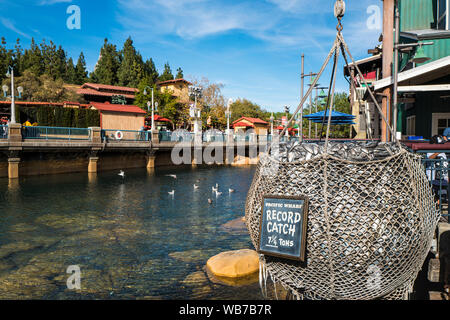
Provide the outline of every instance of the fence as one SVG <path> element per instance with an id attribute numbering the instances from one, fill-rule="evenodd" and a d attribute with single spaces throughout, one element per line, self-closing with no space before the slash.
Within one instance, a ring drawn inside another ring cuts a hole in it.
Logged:
<path id="1" fill-rule="evenodd" d="M 102 141 L 111 142 L 118 142 L 123 141 L 127 142 L 136 141 L 151 141 L 151 131 L 145 131 L 127 130 L 105 129 L 101 129 L 101 135 Z"/>
<path id="2" fill-rule="evenodd" d="M 55 127 L 48 127 L 32 126 L 22 127 L 22 135 L 23 139 L 28 139 L 51 140 L 66 140 L 70 141 L 77 140 L 91 140 L 91 130 L 88 128 L 77 128 Z"/>
<path id="3" fill-rule="evenodd" d="M 8 126 L 6 125 L 0 125 L 0 139 L 8 139 Z"/>

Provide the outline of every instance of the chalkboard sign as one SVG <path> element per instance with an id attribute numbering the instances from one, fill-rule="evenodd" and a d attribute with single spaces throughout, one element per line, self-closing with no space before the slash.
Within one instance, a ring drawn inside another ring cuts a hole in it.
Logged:
<path id="1" fill-rule="evenodd" d="M 306 239 L 308 204 L 308 198 L 303 196 L 293 197 L 275 196 L 267 195 L 263 197 L 262 208 L 259 244 L 259 252 L 266 255 L 301 261 L 305 261 Z"/>

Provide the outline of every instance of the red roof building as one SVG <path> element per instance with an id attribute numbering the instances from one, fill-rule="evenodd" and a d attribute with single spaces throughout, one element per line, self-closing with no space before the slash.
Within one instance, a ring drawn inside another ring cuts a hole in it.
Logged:
<path id="1" fill-rule="evenodd" d="M 140 91 L 136 88 L 125 87 L 91 83 L 84 83 L 76 92 L 83 96 L 86 101 L 101 102 L 112 102 L 112 96 L 123 96 L 126 100 L 127 103 L 133 103 L 136 93 Z"/>
<path id="2" fill-rule="evenodd" d="M 239 130 L 247 130 L 250 128 L 254 129 L 255 133 L 259 135 L 263 135 L 267 134 L 268 127 L 269 123 L 261 119 L 257 118 L 246 117 L 242 117 L 233 122 L 233 127 L 236 133 Z"/>
<path id="3" fill-rule="evenodd" d="M 140 131 L 145 125 L 145 120 L 146 112 L 138 106 L 130 105 L 121 105 L 106 103 L 101 103 L 91 102 L 89 108 L 98 110 L 100 114 L 100 125 L 102 129 L 111 130 L 129 130 Z"/>

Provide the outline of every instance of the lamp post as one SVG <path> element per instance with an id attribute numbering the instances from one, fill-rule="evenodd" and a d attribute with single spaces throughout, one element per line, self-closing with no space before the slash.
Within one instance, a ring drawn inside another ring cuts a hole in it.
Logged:
<path id="1" fill-rule="evenodd" d="M 287 126 L 288 125 L 289 113 L 289 108 L 290 107 L 286 106 L 285 105 L 284 110 L 286 114 L 286 131 L 285 136 L 288 137 L 289 137 L 289 134 Z"/>
<path id="2" fill-rule="evenodd" d="M 4 93 L 4 97 L 6 98 L 10 97 L 11 99 L 11 123 L 14 124 L 16 123 L 15 108 L 15 98 L 19 98 L 20 99 L 22 97 L 23 89 L 21 86 L 17 87 L 17 91 L 19 94 L 19 96 L 15 96 L 14 79 L 14 71 L 13 67 L 9 66 L 7 71 L 6 76 L 11 78 L 11 95 L 7 97 L 8 88 L 5 84 L 2 88 Z"/>
<path id="3" fill-rule="evenodd" d="M 273 126 L 274 124 L 274 120 L 273 111 L 270 118 L 271 128 L 271 134 L 273 137 L 274 130 Z"/>
<path id="4" fill-rule="evenodd" d="M 199 126 L 199 120 L 201 116 L 200 113 L 200 109 L 197 108 L 197 99 L 202 97 L 202 88 L 200 87 L 194 86 L 190 86 L 189 88 L 189 92 L 190 96 L 194 98 L 194 105 L 191 116 L 193 115 L 194 121 L 194 133 L 199 133 L 201 130 L 201 126 Z"/>
<path id="5" fill-rule="evenodd" d="M 154 113 L 155 108 L 154 99 L 154 88 L 150 87 L 151 86 L 146 86 L 144 89 L 143 93 L 146 97 L 148 93 L 147 90 L 147 88 L 151 89 L 152 97 L 151 95 L 151 131 L 152 133 L 155 129 Z M 147 104 L 148 108 L 148 112 L 149 111 L 150 106 L 150 102 L 149 100 Z"/>
<path id="6" fill-rule="evenodd" d="M 231 98 L 228 100 L 227 107 L 227 108 L 225 112 L 225 115 L 227 119 L 227 130 L 226 132 L 227 136 L 231 134 L 230 125 L 230 121 L 231 115 L 232 113 L 230 107 L 231 109 L 231 103 L 232 105 L 233 101 Z"/>

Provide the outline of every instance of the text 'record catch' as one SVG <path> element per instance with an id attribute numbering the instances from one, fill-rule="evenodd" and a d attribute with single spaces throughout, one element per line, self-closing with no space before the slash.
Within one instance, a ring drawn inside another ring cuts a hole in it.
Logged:
<path id="1" fill-rule="evenodd" d="M 262 254 L 299 261 L 305 261 L 307 216 L 308 210 L 308 198 L 303 196 L 293 197 L 272 196 L 268 195 L 263 197 L 261 221 L 260 239 L 258 251 Z"/>

